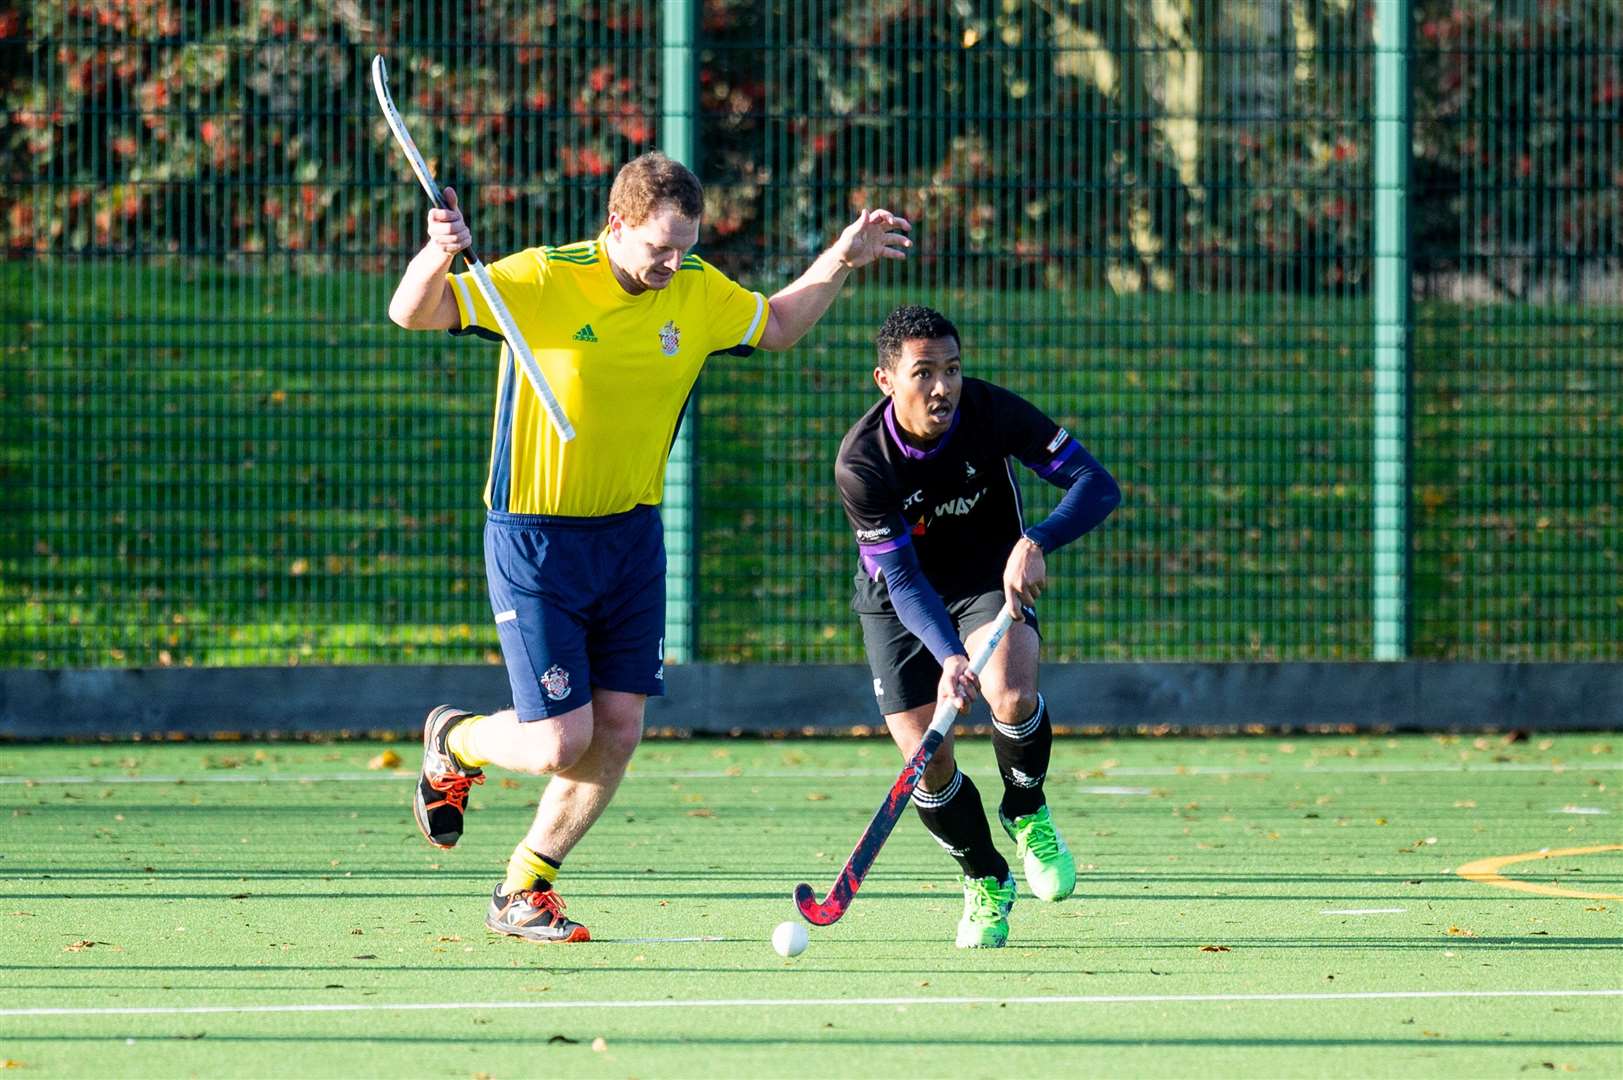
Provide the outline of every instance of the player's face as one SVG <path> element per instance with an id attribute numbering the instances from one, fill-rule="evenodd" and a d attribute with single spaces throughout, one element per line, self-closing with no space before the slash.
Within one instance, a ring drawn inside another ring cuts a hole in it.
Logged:
<path id="1" fill-rule="evenodd" d="M 672 205 L 662 204 L 643 222 L 631 225 L 615 212 L 609 216 L 609 248 L 610 260 L 622 285 L 633 294 L 664 288 L 671 283 L 683 259 L 697 242 L 700 221 L 685 216 Z"/>
<path id="2" fill-rule="evenodd" d="M 900 355 L 892 368 L 876 367 L 875 378 L 881 390 L 892 399 L 897 424 L 909 435 L 924 442 L 934 441 L 946 433 L 957 410 L 962 389 L 962 378 L 959 345 L 952 337 L 907 340 L 903 343 Z"/>

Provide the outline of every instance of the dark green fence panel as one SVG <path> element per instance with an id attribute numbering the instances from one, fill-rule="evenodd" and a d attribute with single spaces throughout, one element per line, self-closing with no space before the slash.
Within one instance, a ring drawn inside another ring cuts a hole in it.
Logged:
<path id="1" fill-rule="evenodd" d="M 848 602 L 855 557 L 831 484 L 832 455 L 843 431 L 873 399 L 871 334 L 893 304 L 918 300 L 943 308 L 962 328 L 968 369 L 1021 391 L 1075 431 L 1123 481 L 1127 503 L 1105 528 L 1052 559 L 1046 634 L 1058 658 L 1361 659 L 1372 650 L 1372 23 L 1369 7 L 1335 0 L 1092 4 L 709 1 L 698 20 L 699 161 L 708 192 L 704 254 L 767 293 L 792 279 L 862 205 L 892 207 L 917 222 L 915 258 L 862 276 L 793 354 L 716 361 L 698 403 L 698 658 L 710 660 L 847 661 L 860 655 Z M 487 345 L 395 330 L 383 314 L 396 277 L 420 241 L 424 203 L 376 114 L 365 65 L 382 50 L 406 121 L 443 178 L 459 188 L 486 255 L 594 234 L 615 166 L 661 139 L 661 6 L 653 1 L 364 5 L 286 0 L 248 5 L 40 4 L 0 16 L 0 239 L 0 667 L 477 662 L 495 658 L 478 543 L 496 356 Z M 1623 447 L 1623 18 L 1611 0 L 1513 4 L 1414 4 L 1412 651 L 1421 658 L 1616 660 L 1623 652 L 1617 496 Z M 1027 479 L 1028 517 L 1044 513 L 1058 493 Z"/>
<path id="2" fill-rule="evenodd" d="M 831 461 L 842 433 L 874 399 L 872 332 L 899 300 L 941 307 L 963 330 L 967 370 L 1024 393 L 1077 433 L 1123 481 L 1126 503 L 1106 528 L 1050 561 L 1059 584 L 1045 604 L 1049 639 L 1069 657 L 1337 658 L 1369 652 L 1368 33 L 1357 13 L 1326 14 L 1310 28 L 1290 26 L 1283 7 L 1107 5 L 974 5 L 974 14 L 895 4 L 836 20 L 810 4 L 751 5 L 717 65 L 761 84 L 735 159 L 768 177 L 758 213 L 769 246 L 755 264 L 765 284 L 787 279 L 863 204 L 898 209 L 917 224 L 917 257 L 851 287 L 810 347 L 715 378 L 706 387 L 707 470 L 734 456 L 725 490 L 707 498 L 706 653 L 719 659 L 834 660 L 860 655 L 848 599 L 856 557 L 831 484 Z M 1026 478 L 1028 513 L 1044 514 L 1057 493 Z"/>
<path id="3" fill-rule="evenodd" d="M 1415 484 L 1416 652 L 1431 657 L 1534 660 L 1623 658 L 1623 543 L 1623 59 L 1623 10 L 1610 0 L 1550 4 L 1424 4 L 1416 23 L 1416 84 L 1437 88 L 1416 108 L 1416 208 L 1414 212 L 1417 290 Z"/>

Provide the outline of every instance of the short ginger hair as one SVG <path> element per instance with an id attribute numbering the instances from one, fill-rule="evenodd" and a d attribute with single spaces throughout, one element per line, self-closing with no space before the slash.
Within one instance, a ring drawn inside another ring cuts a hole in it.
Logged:
<path id="1" fill-rule="evenodd" d="M 702 188 L 696 176 L 687 167 L 657 150 L 639 156 L 624 165 L 617 174 L 610 192 L 608 208 L 611 213 L 617 213 L 629 225 L 639 225 L 652 216 L 661 205 L 669 204 L 686 217 L 696 220 L 702 216 L 703 202 Z"/>

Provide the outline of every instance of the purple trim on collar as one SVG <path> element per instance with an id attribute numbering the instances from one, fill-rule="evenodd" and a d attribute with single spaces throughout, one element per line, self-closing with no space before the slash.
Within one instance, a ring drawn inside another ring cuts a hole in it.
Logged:
<path id="1" fill-rule="evenodd" d="M 959 423 L 962 411 L 961 406 L 955 411 L 947 432 L 941 437 L 936 446 L 929 450 L 921 450 L 908 445 L 901 435 L 894 417 L 894 401 L 887 401 L 883 416 L 885 427 L 895 445 L 909 458 L 915 460 L 926 460 L 938 455 L 948 444 Z"/>

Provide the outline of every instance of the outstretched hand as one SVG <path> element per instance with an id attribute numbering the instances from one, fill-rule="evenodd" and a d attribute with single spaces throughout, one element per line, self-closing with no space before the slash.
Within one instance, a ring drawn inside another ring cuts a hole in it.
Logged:
<path id="1" fill-rule="evenodd" d="M 427 228 L 430 241 L 448 255 L 455 255 L 471 246 L 471 233 L 459 209 L 456 194 L 453 188 L 447 187 L 441 192 L 446 204 L 446 209 L 433 208 L 428 211 Z"/>
<path id="2" fill-rule="evenodd" d="M 904 259 L 913 241 L 905 234 L 912 229 L 908 220 L 885 209 L 864 209 L 856 220 L 846 227 L 833 247 L 833 252 L 845 267 L 855 269 L 865 266 L 881 258 Z"/>

